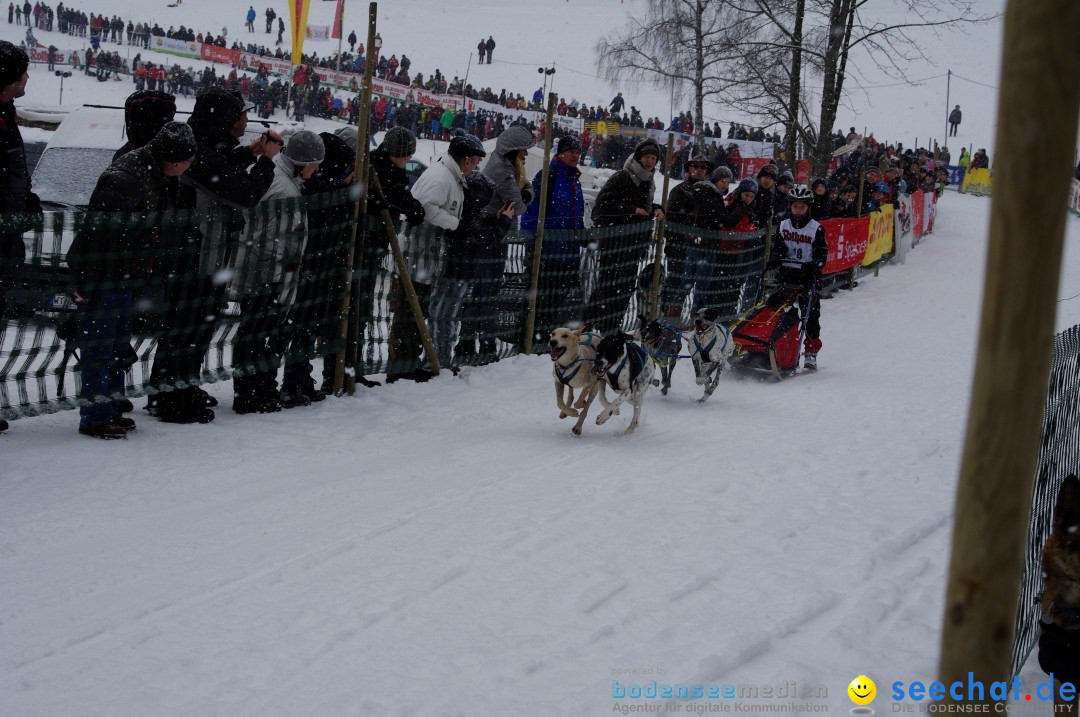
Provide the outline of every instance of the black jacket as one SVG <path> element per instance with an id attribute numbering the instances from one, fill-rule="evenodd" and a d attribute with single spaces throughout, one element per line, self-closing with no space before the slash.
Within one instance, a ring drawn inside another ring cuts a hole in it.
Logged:
<path id="1" fill-rule="evenodd" d="M 0 105 L 0 292 L 14 285 L 25 257 L 25 246 L 21 234 L 30 228 L 33 216 L 41 213 L 39 198 L 31 190 L 30 174 L 27 167 L 23 141 L 15 117 L 14 102 Z"/>
<path id="2" fill-rule="evenodd" d="M 387 202 L 383 203 L 375 189 L 374 182 L 370 182 L 367 209 L 367 214 L 378 216 L 383 209 L 388 209 L 392 218 L 396 221 L 403 214 L 409 226 L 417 226 L 424 221 L 424 206 L 412 196 L 408 183 L 408 177 L 405 171 L 394 165 L 384 147 L 380 146 L 370 153 L 371 168 L 375 171 Z M 383 236 L 373 238 L 381 244 L 388 247 L 388 237 L 384 232 Z"/>
<path id="3" fill-rule="evenodd" d="M 715 230 L 721 229 L 727 214 L 727 208 L 723 196 L 715 185 L 708 180 L 694 181 L 688 179 L 670 191 L 668 199 L 668 210 L 666 218 L 669 223 Z"/>
<path id="4" fill-rule="evenodd" d="M 120 157 L 102 173 L 91 196 L 85 219 L 68 252 L 67 259 L 75 288 L 80 290 L 132 288 L 133 284 L 150 276 L 162 226 L 167 220 L 160 213 L 176 207 L 178 184 L 177 179 L 164 176 L 148 148 L 142 147 Z"/>
<path id="5" fill-rule="evenodd" d="M 654 210 L 660 206 L 653 202 L 654 181 L 642 181 L 632 173 L 631 169 L 625 168 L 614 173 L 601 189 L 596 198 L 591 214 L 594 226 L 598 227 L 619 226 L 651 221 Z M 634 211 L 638 208 L 644 209 L 648 216 L 642 216 Z M 636 160 L 630 159 L 628 163 Z"/>
<path id="6" fill-rule="evenodd" d="M 457 229 L 447 233 L 446 260 L 442 274 L 447 278 L 469 280 L 474 278 L 481 262 L 501 262 L 503 257 L 502 239 L 510 228 L 513 220 L 492 210 L 489 205 L 496 189 L 491 180 L 481 173 L 475 172 L 466 178 L 466 188 L 460 221 Z"/>

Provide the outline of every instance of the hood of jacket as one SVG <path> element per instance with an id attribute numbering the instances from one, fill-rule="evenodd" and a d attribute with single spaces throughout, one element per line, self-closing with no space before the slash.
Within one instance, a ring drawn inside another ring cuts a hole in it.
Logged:
<path id="1" fill-rule="evenodd" d="M 623 168 L 627 170 L 635 184 L 639 186 L 645 182 L 653 183 L 654 171 L 646 170 L 640 163 L 640 162 L 631 155 L 624 162 Z"/>
<path id="2" fill-rule="evenodd" d="M 496 141 L 495 154 L 499 156 L 505 157 L 507 153 L 528 149 L 535 145 L 532 134 L 527 128 L 520 125 L 514 125 L 505 130 Z"/>
<path id="3" fill-rule="evenodd" d="M 194 110 L 188 120 L 197 141 L 213 145 L 230 136 L 232 128 L 243 113 L 243 101 L 229 92 L 219 88 L 211 88 L 203 93 L 197 98 Z"/>

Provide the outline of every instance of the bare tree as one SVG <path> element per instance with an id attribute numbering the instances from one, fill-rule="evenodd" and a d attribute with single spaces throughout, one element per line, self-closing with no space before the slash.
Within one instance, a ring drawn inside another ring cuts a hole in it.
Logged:
<path id="1" fill-rule="evenodd" d="M 600 72 L 609 81 L 628 80 L 645 80 L 670 91 L 680 99 L 692 94 L 694 104 L 694 133 L 699 144 L 703 144 L 704 105 L 706 101 L 723 99 L 731 83 L 727 78 L 725 64 L 737 57 L 736 41 L 747 18 L 729 8 L 724 0 L 649 0 L 643 17 L 631 19 L 625 28 L 601 39 L 597 47 Z"/>

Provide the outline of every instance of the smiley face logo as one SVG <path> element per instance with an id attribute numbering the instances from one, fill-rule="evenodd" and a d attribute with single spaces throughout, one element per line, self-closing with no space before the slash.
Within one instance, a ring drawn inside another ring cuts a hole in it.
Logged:
<path id="1" fill-rule="evenodd" d="M 864 675 L 860 675 L 848 685 L 847 692 L 853 703 L 860 706 L 864 706 L 870 704 L 874 699 L 876 695 L 876 685 L 871 679 Z"/>

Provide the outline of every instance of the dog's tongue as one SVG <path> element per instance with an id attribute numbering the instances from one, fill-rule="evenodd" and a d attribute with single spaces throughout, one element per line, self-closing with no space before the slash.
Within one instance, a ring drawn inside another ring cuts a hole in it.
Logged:
<path id="1" fill-rule="evenodd" d="M 549 352 L 551 360 L 554 361 L 558 359 L 561 354 L 560 349 L 562 347 L 552 347 Z"/>

